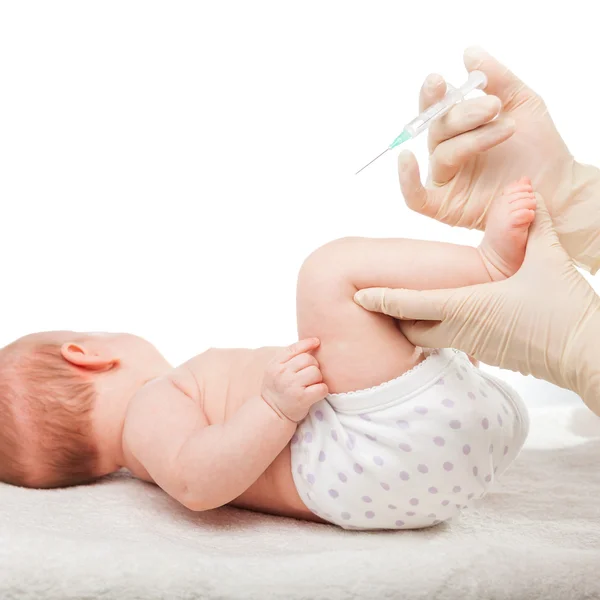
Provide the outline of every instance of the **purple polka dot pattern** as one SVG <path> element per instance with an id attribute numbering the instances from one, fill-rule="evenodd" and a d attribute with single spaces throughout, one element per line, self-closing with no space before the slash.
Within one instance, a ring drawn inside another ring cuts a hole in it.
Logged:
<path id="1" fill-rule="evenodd" d="M 346 442 L 346 446 L 348 449 L 349 450 L 353 450 L 355 446 L 355 437 L 351 434 L 350 433 Z"/>
<path id="2" fill-rule="evenodd" d="M 461 487 L 459 486 L 454 486 L 453 488 L 453 492 L 456 493 L 460 493 L 461 491 Z"/>
<path id="3" fill-rule="evenodd" d="M 467 499 L 470 500 L 475 496 L 473 495 L 475 494 L 471 493 L 469 495 L 468 493 Z"/>
<path id="4" fill-rule="evenodd" d="M 372 511 L 366 511 L 365 513 L 365 517 L 371 519 L 375 517 L 375 513 Z"/>
<path id="5" fill-rule="evenodd" d="M 374 436 L 370 434 L 366 433 L 368 434 L 365 434 L 365 437 L 370 440 L 374 442 L 378 441 L 377 440 L 376 436 Z"/>
<path id="6" fill-rule="evenodd" d="M 405 471 L 401 471 L 399 475 L 400 479 L 406 481 L 410 479 L 410 477 L 409 473 Z"/>
<path id="7" fill-rule="evenodd" d="M 486 418 L 485 418 L 481 421 L 481 425 L 484 430 L 487 430 L 489 427 L 489 420 Z"/>
<path id="8" fill-rule="evenodd" d="M 417 468 L 420 473 L 425 474 L 429 472 L 427 465 L 423 464 L 419 464 Z"/>
<path id="9" fill-rule="evenodd" d="M 412 511 L 408 511 L 407 513 L 406 511 L 406 515 L 409 516 L 415 516 L 416 513 Z"/>
<path id="10" fill-rule="evenodd" d="M 304 439 L 305 443 L 311 443 L 312 441 L 312 434 L 309 430 L 304 436 Z"/>
<path id="11" fill-rule="evenodd" d="M 315 482 L 315 476 L 312 474 L 308 474 L 307 476 L 307 480 L 309 484 L 313 485 Z"/>
<path id="12" fill-rule="evenodd" d="M 452 408 L 454 405 L 454 401 L 448 398 L 447 398 L 443 400 L 442 401 L 442 405 L 448 408 Z"/>
<path id="13" fill-rule="evenodd" d="M 461 422 L 458 420 L 452 420 L 448 423 L 451 428 L 456 430 L 461 428 Z"/>
<path id="14" fill-rule="evenodd" d="M 426 407 L 422 406 L 416 406 L 414 409 L 415 412 L 421 415 L 424 415 L 428 413 L 428 409 Z"/>
<path id="15" fill-rule="evenodd" d="M 324 417 L 322 411 L 318 410 L 315 412 L 315 416 L 319 421 L 323 421 Z"/>
<path id="16" fill-rule="evenodd" d="M 384 463 L 383 459 L 379 456 L 374 456 L 373 458 L 373 462 L 378 466 L 382 466 Z"/>
<path id="17" fill-rule="evenodd" d="M 431 494 L 436 494 L 438 493 L 438 489 L 435 487 L 433 486 L 429 488 L 428 491 Z"/>
<path id="18" fill-rule="evenodd" d="M 466 456 L 470 454 L 471 450 L 471 448 L 469 444 L 465 444 L 462 450 L 464 455 Z"/>
<path id="19" fill-rule="evenodd" d="M 506 455 L 507 455 L 509 450 L 508 446 L 505 446 L 504 449 L 503 454 Z"/>
<path id="20" fill-rule="evenodd" d="M 362 474 L 363 472 L 363 468 L 360 464 L 356 463 L 355 463 L 353 467 L 354 471 L 358 474 Z"/>
<path id="21" fill-rule="evenodd" d="M 298 435 L 296 434 L 294 434 L 291 440 L 291 444 L 297 444 L 298 442 Z"/>
<path id="22" fill-rule="evenodd" d="M 341 514 L 341 518 L 345 520 L 349 520 L 351 517 L 350 513 L 346 512 L 342 512 Z"/>
<path id="23" fill-rule="evenodd" d="M 320 451 L 319 453 L 319 457 L 318 458 L 319 462 L 323 462 L 326 460 L 326 456 L 324 451 Z"/>
<path id="24" fill-rule="evenodd" d="M 404 521 L 400 520 L 396 520 L 395 522 L 396 526 L 401 527 L 403 527 L 405 525 Z"/>
<path id="25" fill-rule="evenodd" d="M 444 506 L 448 506 L 450 502 L 449 500 L 445 500 L 441 502 L 441 505 Z"/>
<path id="26" fill-rule="evenodd" d="M 438 446 L 444 446 L 445 444 L 445 440 L 444 438 L 440 436 L 437 436 L 433 438 L 433 442 Z"/>
<path id="27" fill-rule="evenodd" d="M 477 476 L 478 474 L 478 467 L 476 466 L 474 466 L 472 470 L 474 476 Z"/>
<path id="28" fill-rule="evenodd" d="M 328 492 L 331 497 L 335 499 L 336 498 L 340 495 L 339 494 L 336 489 L 330 489 Z"/>
<path id="29" fill-rule="evenodd" d="M 444 385 L 444 383 L 445 383 L 443 378 L 441 378 L 437 380 L 436 385 Z"/>
<path id="30" fill-rule="evenodd" d="M 406 452 L 410 452 L 412 451 L 412 447 L 408 444 L 403 442 L 398 445 L 398 447 L 402 450 Z"/>
<path id="31" fill-rule="evenodd" d="M 456 375 L 458 379 L 462 381 L 465 378 L 458 372 L 457 371 Z"/>
<path id="32" fill-rule="evenodd" d="M 419 500 L 416 498 L 411 498 L 409 502 L 411 505 L 415 506 L 419 504 Z"/>
<path id="33" fill-rule="evenodd" d="M 504 406 L 503 404 L 502 408 L 503 412 L 507 415 L 509 414 L 509 412 L 505 404 Z"/>
<path id="34" fill-rule="evenodd" d="M 407 429 L 409 428 L 409 424 L 407 421 L 403 420 L 398 420 L 396 423 L 398 427 L 399 427 L 402 429 Z"/>
<path id="35" fill-rule="evenodd" d="M 347 477 L 343 472 L 339 472 L 338 475 L 339 480 L 344 483 L 348 482 L 347 481 Z"/>
<path id="36" fill-rule="evenodd" d="M 303 471 L 303 465 L 301 464 L 299 465 L 298 465 L 297 469 L 297 473 L 301 475 Z"/>
<path id="37" fill-rule="evenodd" d="M 475 394 L 473 392 L 469 392 L 468 395 L 468 396 L 471 400 L 475 400 L 476 398 Z"/>
<path id="38" fill-rule="evenodd" d="M 370 503 L 372 502 L 372 498 L 368 496 L 363 496 L 362 499 L 362 501 L 366 503 Z"/>
<path id="39" fill-rule="evenodd" d="M 389 491 L 390 489 L 390 485 L 384 482 L 380 482 L 380 486 L 386 491 Z"/>
<path id="40" fill-rule="evenodd" d="M 452 462 L 446 461 L 448 462 L 444 462 L 443 466 L 444 470 L 448 472 L 453 470 L 454 466 Z"/>
<path id="41" fill-rule="evenodd" d="M 436 514 L 434 513 L 430 513 L 426 516 L 428 516 L 428 518 L 436 518 Z"/>
<path id="42" fill-rule="evenodd" d="M 337 431 L 333 430 L 331 432 L 331 436 L 333 440 L 337 442 L 338 440 L 338 435 Z"/>
<path id="43" fill-rule="evenodd" d="M 500 426 L 504 425 L 503 424 L 503 420 L 500 414 L 497 414 L 497 421 Z"/>
<path id="44" fill-rule="evenodd" d="M 494 450 L 494 448 L 493 444 L 490 444 L 489 449 L 489 454 L 492 454 Z"/>
<path id="45" fill-rule="evenodd" d="M 396 510 L 397 508 L 398 507 L 392 504 L 390 504 L 389 503 L 388 508 L 392 510 Z"/>
<path id="46" fill-rule="evenodd" d="M 488 397 L 486 392 L 484 391 L 486 390 L 480 389 L 479 388 L 479 392 L 482 396 L 482 397 L 486 398 Z"/>
<path id="47" fill-rule="evenodd" d="M 485 476 L 485 482 L 489 483 L 490 481 L 491 483 L 491 475 L 489 474 Z"/>
<path id="48" fill-rule="evenodd" d="M 365 414 L 359 414 L 360 418 L 366 421 L 371 421 L 371 417 L 369 415 Z"/>

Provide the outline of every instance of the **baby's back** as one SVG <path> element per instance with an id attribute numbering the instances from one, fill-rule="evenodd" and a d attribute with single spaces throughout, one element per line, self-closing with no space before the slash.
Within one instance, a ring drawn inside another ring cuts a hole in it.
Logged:
<path id="1" fill-rule="evenodd" d="M 193 371 L 199 385 L 201 408 L 210 424 L 224 423 L 249 399 L 260 395 L 265 368 L 272 359 L 282 348 L 267 347 L 256 349 L 211 349 L 187 363 Z M 232 505 L 264 512 L 313 520 L 319 520 L 301 501 L 292 477 L 290 448 L 289 443 L 267 469 L 249 489 L 231 503 Z M 255 443 L 261 444 L 258 438 Z"/>

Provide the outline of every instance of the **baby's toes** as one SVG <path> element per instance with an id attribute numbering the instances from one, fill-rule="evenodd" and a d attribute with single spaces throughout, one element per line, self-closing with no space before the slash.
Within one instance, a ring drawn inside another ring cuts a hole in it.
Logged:
<path id="1" fill-rule="evenodd" d="M 529 226 L 533 221 L 535 217 L 535 210 L 526 208 L 521 208 L 510 213 L 510 226 L 516 228 L 520 227 Z"/>
<path id="2" fill-rule="evenodd" d="M 524 177 L 507 186 L 504 191 L 504 195 L 510 195 L 516 193 L 523 192 L 527 192 L 531 193 L 533 190 L 530 179 L 528 178 Z"/>
<path id="3" fill-rule="evenodd" d="M 537 204 L 535 196 L 533 193 L 527 193 L 519 192 L 509 196 L 508 201 L 511 211 L 522 209 L 524 208 L 534 210 Z"/>

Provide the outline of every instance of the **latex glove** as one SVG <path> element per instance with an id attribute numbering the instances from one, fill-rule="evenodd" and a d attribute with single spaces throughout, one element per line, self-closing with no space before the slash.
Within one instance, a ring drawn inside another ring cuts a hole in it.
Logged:
<path id="1" fill-rule="evenodd" d="M 465 100 L 431 125 L 429 132 L 430 169 L 428 186 L 422 187 L 417 162 L 411 152 L 402 152 L 399 158 L 399 176 L 402 191 L 409 208 L 450 225 L 483 229 L 487 210 L 493 198 L 498 196 L 508 184 L 526 174 L 532 181 L 534 188 L 544 196 L 563 246 L 576 263 L 594 273 L 600 268 L 600 171 L 594 167 L 577 163 L 558 133 L 542 99 L 499 62 L 481 49 L 471 48 L 464 53 L 464 62 L 468 71 L 481 70 L 488 76 L 487 96 Z M 446 91 L 445 81 L 438 75 L 430 75 L 421 89 L 420 106 L 422 110 L 440 99 Z"/>
<path id="2" fill-rule="evenodd" d="M 536 376 L 578 393 L 593 411 L 600 416 L 600 299 L 577 270 L 559 242 L 542 197 L 537 195 L 538 206 L 535 221 L 531 228 L 525 259 L 520 270 L 513 276 L 503 281 L 456 289 L 424 291 L 375 288 L 358 291 L 354 299 L 364 308 L 402 319 L 419 320 L 402 323 L 401 328 L 406 337 L 417 346 L 433 348 L 451 347 L 461 350 L 488 364 Z"/>

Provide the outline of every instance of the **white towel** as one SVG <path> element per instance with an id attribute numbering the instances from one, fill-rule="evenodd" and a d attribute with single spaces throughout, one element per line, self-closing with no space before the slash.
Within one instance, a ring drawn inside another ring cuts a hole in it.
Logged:
<path id="1" fill-rule="evenodd" d="M 451 599 L 516 598 L 539 599 L 600 598 L 600 420 L 579 403 L 531 409 L 532 433 L 527 447 L 505 477 L 503 484 L 476 509 L 464 515 L 460 521 L 428 530 L 375 533 L 350 532 L 331 526 L 306 523 L 226 508 L 196 515 L 184 509 L 157 488 L 120 474 L 94 485 L 66 490 L 34 491 L 0 485 L 0 598 L 7 600 L 91 598 L 113 599 L 278 598 L 289 600 L 304 598 L 424 598 Z"/>

